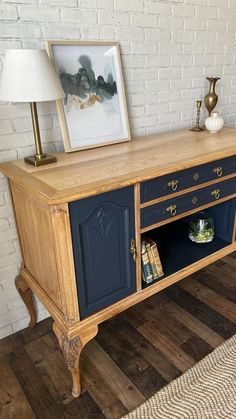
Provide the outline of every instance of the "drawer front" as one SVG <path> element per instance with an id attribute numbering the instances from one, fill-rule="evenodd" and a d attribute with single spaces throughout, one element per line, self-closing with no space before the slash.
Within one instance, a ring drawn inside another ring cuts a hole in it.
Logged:
<path id="1" fill-rule="evenodd" d="M 183 195 L 178 197 L 173 198 L 157 204 L 152 205 L 141 210 L 141 228 L 144 228 L 175 216 L 176 215 L 186 212 L 207 204 L 213 202 L 230 195 L 236 193 L 236 178 L 235 178 L 224 181 L 215 184 Z"/>
<path id="2" fill-rule="evenodd" d="M 140 192 L 141 203 L 142 203 L 189 188 L 206 182 L 211 181 L 236 172 L 236 155 L 231 157 L 227 158 L 202 165 L 189 169 L 184 170 L 157 178 L 147 181 L 141 183 Z"/>

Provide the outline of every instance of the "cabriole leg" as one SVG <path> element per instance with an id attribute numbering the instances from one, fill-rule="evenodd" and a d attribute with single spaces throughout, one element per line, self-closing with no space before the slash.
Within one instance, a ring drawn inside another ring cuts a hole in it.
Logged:
<path id="1" fill-rule="evenodd" d="M 68 368 L 71 372 L 73 384 L 72 390 L 72 394 L 76 399 L 81 393 L 81 385 L 80 372 L 79 368 L 81 351 L 88 341 L 95 337 L 98 331 L 98 325 L 91 326 L 79 332 L 78 337 L 70 338 L 60 329 L 58 325 L 54 322 L 53 327 L 54 332 L 56 335 Z"/>
<path id="2" fill-rule="evenodd" d="M 26 281 L 24 279 L 21 274 L 16 277 L 15 281 L 15 285 L 18 291 L 28 310 L 30 317 L 29 327 L 32 328 L 36 325 L 37 317 L 34 303 L 33 298 L 32 292 Z"/>

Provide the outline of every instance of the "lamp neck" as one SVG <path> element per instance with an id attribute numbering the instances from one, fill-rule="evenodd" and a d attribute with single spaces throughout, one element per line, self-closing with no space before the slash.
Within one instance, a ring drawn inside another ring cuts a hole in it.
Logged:
<path id="1" fill-rule="evenodd" d="M 45 157 L 44 152 L 43 154 L 42 150 L 39 127 L 37 109 L 36 102 L 30 102 L 31 113 L 33 126 L 34 135 L 36 152 L 34 156 L 38 159 Z"/>

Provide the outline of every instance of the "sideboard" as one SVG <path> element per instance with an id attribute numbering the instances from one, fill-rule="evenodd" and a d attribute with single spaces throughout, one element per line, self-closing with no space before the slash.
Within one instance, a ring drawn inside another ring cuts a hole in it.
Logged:
<path id="1" fill-rule="evenodd" d="M 134 139 L 130 142 L 69 154 L 57 153 L 57 163 L 36 168 L 26 164 L 21 160 L 2 163 L 0 169 L 8 178 L 22 253 L 23 262 L 19 275 L 16 279 L 16 286 L 29 311 L 31 328 L 36 324 L 36 314 L 31 291 L 36 294 L 53 318 L 53 327 L 68 367 L 72 375 L 74 397 L 78 397 L 81 391 L 79 368 L 80 353 L 86 343 L 97 334 L 99 324 L 135 304 L 235 250 L 236 166 L 236 128 L 226 128 L 217 134 L 197 133 L 181 130 Z M 157 241 L 165 276 L 149 284 L 142 282 L 141 255 L 141 240 L 146 233 Z M 193 243 L 187 238 L 186 229 L 188 216 L 206 208 L 212 214 L 215 225 L 215 239 L 210 243 L 201 246 Z"/>

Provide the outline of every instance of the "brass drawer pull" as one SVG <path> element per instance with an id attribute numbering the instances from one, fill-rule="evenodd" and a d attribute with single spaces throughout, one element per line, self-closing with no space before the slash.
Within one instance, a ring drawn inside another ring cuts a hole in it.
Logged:
<path id="1" fill-rule="evenodd" d="M 177 206 L 174 204 L 166 208 L 166 211 L 171 213 L 172 216 L 176 215 L 177 210 Z"/>
<path id="2" fill-rule="evenodd" d="M 220 189 L 216 189 L 212 191 L 211 194 L 215 199 L 219 199 L 220 195 Z"/>
<path id="3" fill-rule="evenodd" d="M 175 191 L 177 190 L 179 181 L 177 180 L 173 180 L 169 182 L 168 183 L 168 187 L 169 187 L 173 190 L 171 191 Z"/>
<path id="4" fill-rule="evenodd" d="M 194 172 L 193 178 L 196 182 L 199 178 L 200 177 L 198 172 L 196 172 L 195 174 Z"/>
<path id="5" fill-rule="evenodd" d="M 219 177 L 221 177 L 223 173 L 223 169 L 220 165 L 219 167 L 217 167 L 212 171 Z"/>
<path id="6" fill-rule="evenodd" d="M 195 204 L 197 203 L 198 199 L 195 195 L 192 199 L 192 203 Z"/>
<path id="7" fill-rule="evenodd" d="M 135 262 L 136 258 L 136 249 L 135 240 L 133 239 L 131 239 L 130 246 L 130 252 L 133 256 L 133 259 Z"/>

